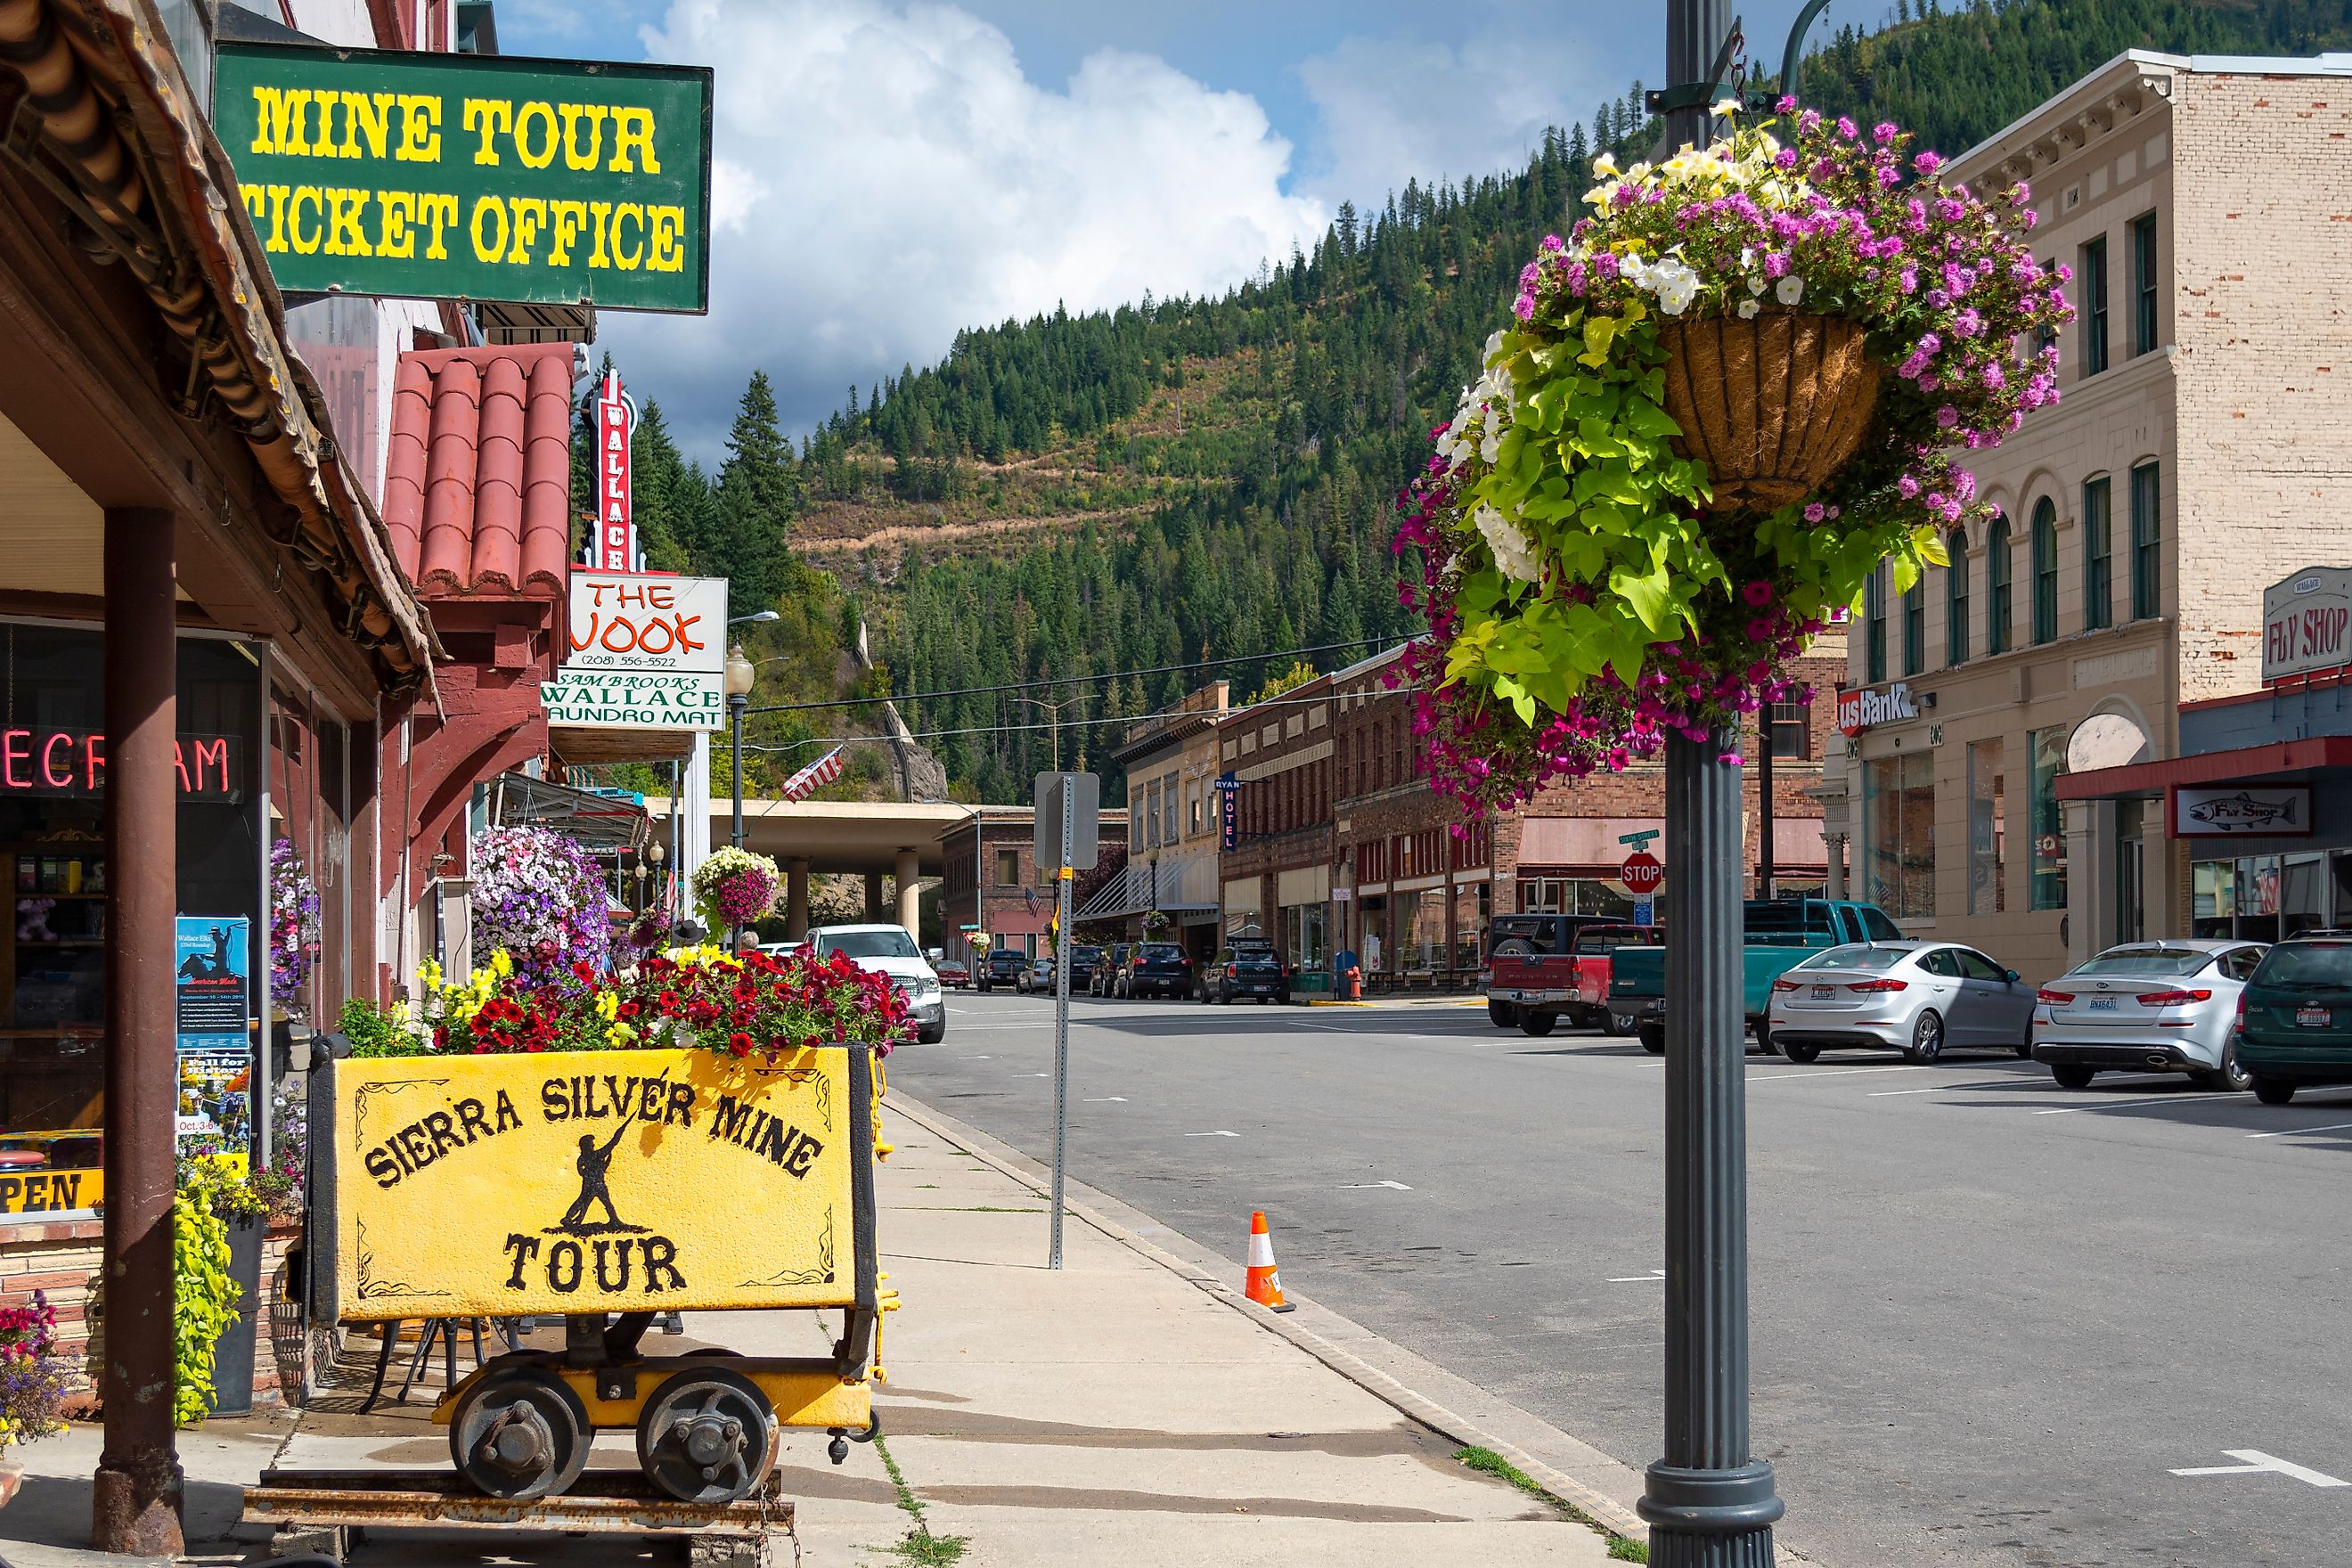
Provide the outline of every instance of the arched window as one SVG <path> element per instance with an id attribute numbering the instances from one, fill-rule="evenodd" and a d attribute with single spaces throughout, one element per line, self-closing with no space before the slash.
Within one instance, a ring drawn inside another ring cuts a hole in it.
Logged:
<path id="1" fill-rule="evenodd" d="M 1970 586 L 1966 535 L 1963 529 L 1954 528 L 1948 537 L 1948 551 L 1950 560 L 1947 572 L 1948 621 L 1948 665 L 1959 666 L 1969 658 L 1969 629 Z"/>
<path id="2" fill-rule="evenodd" d="M 2010 648 L 2011 633 L 2011 539 L 2009 524 L 2005 515 L 1996 514 L 1988 534 L 1986 589 L 1987 593 L 1986 646 L 1989 656 L 2001 654 Z"/>
<path id="3" fill-rule="evenodd" d="M 2054 502 L 2046 496 L 2036 503 L 2032 524 L 2033 641 L 2038 644 L 2050 643 L 2057 636 L 2058 565 L 2056 537 L 2056 515 Z"/>

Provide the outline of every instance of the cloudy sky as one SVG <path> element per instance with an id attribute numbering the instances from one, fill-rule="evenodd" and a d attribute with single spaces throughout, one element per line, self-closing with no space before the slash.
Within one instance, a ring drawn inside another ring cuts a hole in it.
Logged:
<path id="1" fill-rule="evenodd" d="M 1223 289 L 1321 233 L 1341 199 L 1375 206 L 1407 180 L 1483 174 L 1519 164 L 1548 124 L 1587 121 L 1601 100 L 1663 77 L 1663 6 L 1504 0 L 1460 8 L 1379 0 L 499 0 L 500 45 L 505 54 L 709 63 L 718 72 L 712 308 L 709 319 L 606 314 L 599 333 L 634 389 L 660 402 L 692 453 L 715 463 L 742 384 L 754 367 L 772 376 L 788 430 L 802 434 L 842 403 L 847 387 L 938 360 L 960 329 L 1067 305 L 1073 311 L 1139 299 Z M 1750 0 L 1741 6 L 1759 56 L 1774 64 L 1800 0 Z M 1820 27 L 1878 18 L 1840 5 Z"/>

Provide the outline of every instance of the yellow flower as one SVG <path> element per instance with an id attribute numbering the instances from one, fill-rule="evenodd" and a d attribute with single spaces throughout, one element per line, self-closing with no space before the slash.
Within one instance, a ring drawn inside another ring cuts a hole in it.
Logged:
<path id="1" fill-rule="evenodd" d="M 609 1046 L 616 1049 L 625 1047 L 636 1038 L 636 1031 L 627 1025 L 615 1022 L 606 1030 L 606 1041 Z"/>
<path id="2" fill-rule="evenodd" d="M 610 1022 L 617 1019 L 620 1000 L 616 993 L 607 991 L 600 993 L 596 1000 L 595 1008 L 600 1016 Z"/>
<path id="3" fill-rule="evenodd" d="M 443 987 L 443 970 L 437 960 L 428 959 L 417 970 L 418 979 L 427 989 L 437 992 Z"/>
<path id="4" fill-rule="evenodd" d="M 513 962 L 508 951 L 501 947 L 494 950 L 490 961 L 490 969 L 498 978 L 504 979 L 511 976 L 514 971 Z"/>

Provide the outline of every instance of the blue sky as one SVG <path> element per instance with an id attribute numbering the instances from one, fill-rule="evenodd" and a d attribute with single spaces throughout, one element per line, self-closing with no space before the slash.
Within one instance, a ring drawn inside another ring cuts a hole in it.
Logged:
<path id="1" fill-rule="evenodd" d="M 756 365 L 775 382 L 787 429 L 803 432 L 840 403 L 845 386 L 938 360 L 959 328 L 1032 313 L 1225 289 L 1320 231 L 1343 198 L 1375 207 L 1407 179 L 1483 174 L 1517 165 L 1549 124 L 1589 120 L 1599 101 L 1662 77 L 1664 5 L 1497 0 L 1467 8 L 1371 0 L 1192 0 L 1188 4 L 1055 0 L 498 0 L 500 43 L 506 54 L 710 63 L 717 68 L 717 207 L 710 318 L 606 317 L 601 337 L 637 391 L 659 400 L 693 454 L 715 462 L 743 381 Z M 1759 0 L 1743 5 L 1757 57 L 1774 66 L 1801 0 Z M 1835 5 L 1815 36 L 1846 20 L 1877 25 L 1879 8 Z"/>

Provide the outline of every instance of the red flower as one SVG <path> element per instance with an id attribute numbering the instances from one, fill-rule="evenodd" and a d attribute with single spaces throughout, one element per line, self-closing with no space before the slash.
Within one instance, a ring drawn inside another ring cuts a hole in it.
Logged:
<path id="1" fill-rule="evenodd" d="M 676 1016 L 683 1005 L 677 992 L 673 990 L 664 990 L 656 1000 L 656 1005 L 665 1016 Z"/>
<path id="2" fill-rule="evenodd" d="M 729 1045 L 730 1054 L 738 1058 L 747 1058 L 755 1046 L 751 1037 L 740 1031 L 730 1035 Z"/>
<path id="3" fill-rule="evenodd" d="M 617 1010 L 617 1019 L 624 1021 L 635 1017 L 641 1010 L 639 1004 L 635 1001 L 625 1001 L 619 1005 Z"/>
<path id="4" fill-rule="evenodd" d="M 571 967 L 572 973 L 583 984 L 593 984 L 596 978 L 596 971 L 593 965 L 583 961 L 574 963 Z"/>

